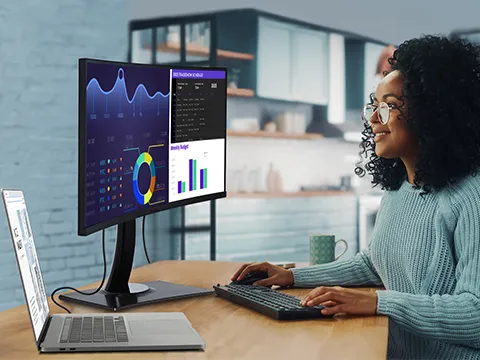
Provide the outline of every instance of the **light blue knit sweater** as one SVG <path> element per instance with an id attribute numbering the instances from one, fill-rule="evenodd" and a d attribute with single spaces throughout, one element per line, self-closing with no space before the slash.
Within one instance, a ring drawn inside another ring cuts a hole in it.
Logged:
<path id="1" fill-rule="evenodd" d="M 468 177 L 454 185 L 421 197 L 420 190 L 415 190 L 406 180 L 398 191 L 386 191 L 383 197 L 372 238 L 369 247 L 348 260 L 293 270 L 295 286 L 303 287 L 330 286 L 383 285 L 386 290 L 378 291 L 377 314 L 389 315 L 390 322 L 388 358 L 441 359 L 480 359 L 480 174 L 475 177 Z"/>

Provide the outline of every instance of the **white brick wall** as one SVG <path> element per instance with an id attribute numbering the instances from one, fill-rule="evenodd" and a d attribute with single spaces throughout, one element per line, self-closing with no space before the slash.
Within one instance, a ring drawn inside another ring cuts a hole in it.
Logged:
<path id="1" fill-rule="evenodd" d="M 58 286 L 68 285 L 75 286 L 99 280 L 102 273 L 101 233 L 85 237 L 77 237 L 77 89 L 78 75 L 77 62 L 79 57 L 91 57 L 125 61 L 127 57 L 128 35 L 127 0 L 25 0 L 19 1 L 5 0 L 0 3 L 0 187 L 14 187 L 24 189 L 28 206 L 41 266 L 48 293 Z M 20 280 L 5 220 L 2 213 L 0 224 L 0 311 L 24 303 Z M 147 233 L 151 259 L 169 258 L 172 252 L 167 241 L 155 243 L 153 238 L 160 234 L 158 223 L 168 223 L 170 214 L 163 213 L 147 219 L 149 229 Z M 114 245 L 115 229 L 108 229 L 107 233 L 108 265 L 109 269 Z M 141 242 L 138 240 L 135 265 L 145 264 Z M 168 235 L 163 233 L 164 241 Z M 141 223 L 137 222 L 139 231 Z"/>

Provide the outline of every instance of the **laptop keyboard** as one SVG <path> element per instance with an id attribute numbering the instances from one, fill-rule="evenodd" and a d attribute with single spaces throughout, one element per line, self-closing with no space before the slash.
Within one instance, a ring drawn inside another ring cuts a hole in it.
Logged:
<path id="1" fill-rule="evenodd" d="M 66 317 L 64 323 L 60 340 L 60 343 L 105 343 L 128 342 L 128 337 L 126 329 L 124 317 L 122 316 L 95 316 L 93 317 Z"/>

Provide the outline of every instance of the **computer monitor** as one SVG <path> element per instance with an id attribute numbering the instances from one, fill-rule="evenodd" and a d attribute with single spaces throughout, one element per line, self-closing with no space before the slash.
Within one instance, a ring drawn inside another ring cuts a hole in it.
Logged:
<path id="1" fill-rule="evenodd" d="M 79 168 L 78 191 L 78 234 L 85 236 L 117 224 L 116 248 L 110 275 L 104 290 L 95 295 L 87 296 L 76 293 L 61 295 L 61 299 L 75 301 L 108 308 L 124 308 L 170 298 L 201 295 L 212 291 L 163 282 L 128 284 L 132 267 L 135 244 L 135 219 L 156 212 L 203 201 L 226 197 L 226 68 L 216 68 L 137 64 L 89 59 L 79 59 Z"/>

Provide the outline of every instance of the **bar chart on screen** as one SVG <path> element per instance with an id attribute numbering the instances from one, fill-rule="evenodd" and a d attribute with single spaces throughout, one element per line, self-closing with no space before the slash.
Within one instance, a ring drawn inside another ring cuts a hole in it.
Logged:
<path id="1" fill-rule="evenodd" d="M 222 139 L 213 139 L 215 140 L 196 141 L 185 143 L 175 144 L 171 144 L 169 157 L 170 167 L 170 185 L 169 196 L 170 202 L 176 201 L 198 196 L 225 191 L 225 180 L 224 176 L 225 156 L 225 141 Z"/>
<path id="2" fill-rule="evenodd" d="M 199 176 L 197 177 L 198 170 L 197 169 L 197 159 L 189 159 L 189 164 L 188 191 L 194 191 L 198 189 L 202 189 L 207 188 L 207 168 L 199 169 Z M 177 182 L 178 184 L 178 194 L 186 192 L 186 182 L 181 180 Z M 198 188 L 198 183 L 200 184 Z"/>

